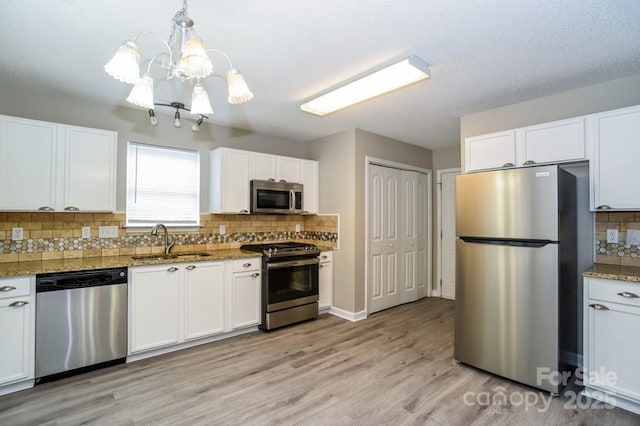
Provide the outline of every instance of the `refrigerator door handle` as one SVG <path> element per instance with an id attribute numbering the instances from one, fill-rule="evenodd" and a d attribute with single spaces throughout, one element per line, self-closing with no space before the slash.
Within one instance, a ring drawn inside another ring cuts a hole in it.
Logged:
<path id="1" fill-rule="evenodd" d="M 507 239 L 488 238 L 468 237 L 458 237 L 463 241 L 467 243 L 482 244 L 500 245 L 505 246 L 517 247 L 521 247 L 540 248 L 550 244 L 557 244 L 557 241 L 547 240 L 529 240 Z"/>

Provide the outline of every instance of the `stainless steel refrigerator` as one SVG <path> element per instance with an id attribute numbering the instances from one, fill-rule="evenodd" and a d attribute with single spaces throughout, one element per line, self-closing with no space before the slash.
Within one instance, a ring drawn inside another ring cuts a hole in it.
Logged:
<path id="1" fill-rule="evenodd" d="M 576 231 L 576 186 L 574 176 L 556 166 L 542 166 L 458 175 L 456 183 L 456 228 L 458 237 L 456 246 L 455 359 L 483 370 L 553 393 L 559 393 L 562 384 L 548 378 L 558 378 L 548 373 L 569 369 L 561 360 L 561 351 L 575 351 L 577 332 L 575 312 L 571 307 L 576 305 L 577 274 Z"/>

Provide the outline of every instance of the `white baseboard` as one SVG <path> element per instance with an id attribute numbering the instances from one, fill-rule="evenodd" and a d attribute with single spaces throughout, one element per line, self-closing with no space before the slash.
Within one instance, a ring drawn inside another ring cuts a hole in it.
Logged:
<path id="1" fill-rule="evenodd" d="M 28 379 L 28 380 L 15 383 L 7 385 L 0 386 L 0 396 L 16 392 L 34 387 L 34 379 Z"/>
<path id="2" fill-rule="evenodd" d="M 246 328 L 203 338 L 178 344 L 155 349 L 139 353 L 127 355 L 126 363 L 132 362 L 168 353 L 196 346 L 213 342 L 231 337 L 232 337 L 259 330 L 257 326 L 252 326 Z"/>
<path id="3" fill-rule="evenodd" d="M 329 313 L 352 322 L 356 322 L 365 319 L 367 316 L 366 311 L 364 310 L 354 313 L 346 310 L 335 307 L 331 307 L 329 310 Z"/>
<path id="4" fill-rule="evenodd" d="M 438 289 L 432 289 L 431 296 L 432 297 L 440 297 L 440 290 Z"/>

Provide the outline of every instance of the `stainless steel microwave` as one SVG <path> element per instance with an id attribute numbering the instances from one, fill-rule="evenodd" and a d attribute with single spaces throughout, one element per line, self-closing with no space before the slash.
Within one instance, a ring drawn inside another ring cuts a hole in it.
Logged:
<path id="1" fill-rule="evenodd" d="M 250 205 L 251 213 L 290 214 L 299 214 L 303 213 L 303 185 L 298 183 L 281 182 L 258 180 L 251 180 L 250 185 L 251 200 Z"/>

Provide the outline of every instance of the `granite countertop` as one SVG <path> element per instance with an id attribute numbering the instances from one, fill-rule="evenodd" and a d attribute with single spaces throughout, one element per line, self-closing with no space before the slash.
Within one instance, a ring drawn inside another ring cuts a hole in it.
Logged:
<path id="1" fill-rule="evenodd" d="M 595 264 L 583 272 L 583 277 L 588 277 L 606 279 L 634 282 L 640 283 L 640 267 L 627 266 L 603 264 Z"/>
<path id="2" fill-rule="evenodd" d="M 0 263 L 0 278 L 25 275 L 32 275 L 44 273 L 64 272 L 113 268 L 158 265 L 176 263 L 187 263 L 226 260 L 254 257 L 261 257 L 259 253 L 235 249 L 219 249 L 221 250 L 199 251 L 197 253 L 207 253 L 209 256 L 182 256 L 174 258 L 157 258 L 141 260 L 137 260 L 130 256 L 110 256 L 52 260 Z M 330 246 L 317 245 L 321 251 L 333 250 Z"/>
<path id="3" fill-rule="evenodd" d="M 223 250 L 199 251 L 199 253 L 206 252 L 210 256 L 183 256 L 174 258 L 162 259 L 154 259 L 136 260 L 129 256 L 114 256 L 90 257 L 71 259 L 17 262 L 5 263 L 0 263 L 0 277 L 7 277 L 25 275 L 31 275 L 43 273 L 63 272 L 111 268 L 158 265 L 174 263 L 187 263 L 211 261 L 236 259 L 240 258 L 259 257 L 260 254 L 253 252 L 245 251 L 238 249 L 221 249 Z"/>

